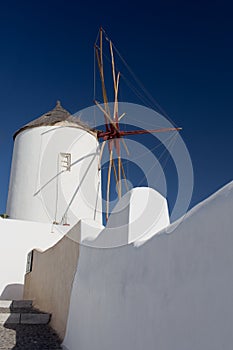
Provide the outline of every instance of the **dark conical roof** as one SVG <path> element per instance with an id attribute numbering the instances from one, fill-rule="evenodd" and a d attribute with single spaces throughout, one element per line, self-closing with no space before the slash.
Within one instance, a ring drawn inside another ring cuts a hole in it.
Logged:
<path id="1" fill-rule="evenodd" d="M 87 130 L 87 131 L 91 131 L 89 127 L 80 121 L 80 119 L 76 117 L 73 117 L 67 110 L 62 107 L 60 101 L 57 101 L 55 108 L 36 119 L 30 122 L 16 131 L 13 137 L 15 139 L 16 136 L 21 132 L 27 129 L 32 128 L 43 126 L 53 126 L 59 123 L 65 122 L 69 124 L 70 125 L 83 128 Z"/>

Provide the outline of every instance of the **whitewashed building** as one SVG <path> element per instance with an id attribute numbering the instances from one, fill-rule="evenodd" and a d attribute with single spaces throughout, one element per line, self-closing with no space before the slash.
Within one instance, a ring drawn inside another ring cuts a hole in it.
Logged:
<path id="1" fill-rule="evenodd" d="M 58 100 L 55 108 L 22 127 L 14 135 L 14 147 L 7 207 L 7 213 L 10 218 L 29 221 L 74 225 L 80 218 L 89 218 L 102 223 L 101 199 L 101 181 L 98 169 L 98 142 L 95 132 L 85 125 L 77 118 L 72 117 L 70 113 L 62 107 Z"/>
<path id="2" fill-rule="evenodd" d="M 3 267 L 10 258 L 11 263 L 6 269 L 2 269 L 0 276 L 0 299 L 19 299 L 23 297 L 23 291 L 24 277 L 26 269 L 27 255 L 33 249 L 45 250 L 53 246 L 81 219 L 91 220 L 96 226 L 101 225 L 102 221 L 101 188 L 101 177 L 98 167 L 99 156 L 98 151 L 98 142 L 95 132 L 77 118 L 72 117 L 70 113 L 62 107 L 59 100 L 54 109 L 46 113 L 19 129 L 14 135 L 14 144 L 7 207 L 8 219 L 0 220 L 0 242 L 1 248 L 0 263 Z"/>

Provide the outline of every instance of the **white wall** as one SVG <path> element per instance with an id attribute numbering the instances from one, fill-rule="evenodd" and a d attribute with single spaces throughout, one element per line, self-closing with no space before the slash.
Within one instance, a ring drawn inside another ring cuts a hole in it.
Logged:
<path id="1" fill-rule="evenodd" d="M 43 222 L 51 222 L 55 221 L 60 222 L 67 209 L 67 222 L 72 225 L 76 224 L 80 218 L 86 218 L 95 219 L 102 224 L 101 199 L 101 180 L 98 171 L 98 141 L 94 135 L 76 127 L 66 126 L 45 126 L 24 130 L 15 139 L 10 182 L 7 207 L 7 214 L 13 219 Z M 71 153 L 71 171 L 63 171 L 59 159 L 60 152 L 67 153 Z"/>
<path id="2" fill-rule="evenodd" d="M 232 304 L 233 286 L 233 256 L 232 252 L 233 242 L 233 218 L 232 214 L 233 202 L 233 182 L 205 201 L 191 211 L 178 226 L 173 225 L 174 231 L 169 227 L 151 238 L 143 244 L 132 244 L 110 249 L 99 249 L 81 245 L 77 270 L 73 286 L 66 335 L 63 345 L 70 350 L 120 350 L 140 350 L 144 349 L 151 350 L 157 349 L 162 350 L 231 350 L 233 342 L 232 326 L 233 322 L 233 308 Z"/>
<path id="3" fill-rule="evenodd" d="M 89 240 L 83 241 L 82 239 L 82 244 L 91 245 L 89 246 L 104 248 L 115 247 L 138 241 L 143 242 L 156 233 L 170 224 L 167 201 L 161 194 L 153 189 L 145 187 L 138 188 L 135 188 L 125 194 L 117 204 L 113 210 L 110 216 L 105 229 L 97 236 L 99 237 L 94 236 L 93 237 L 89 236 Z M 95 240 L 91 240 L 92 237 L 96 238 Z"/>
<path id="4" fill-rule="evenodd" d="M 71 291 L 76 269 L 79 253 L 79 243 L 84 237 L 97 236 L 100 231 L 103 230 L 103 226 L 97 223 L 96 221 L 88 219 L 89 220 L 81 220 L 58 242 L 50 248 L 42 252 L 35 249 L 33 252 L 33 258 L 32 271 L 25 276 L 24 293 L 24 299 L 34 300 L 33 305 L 40 310 L 52 314 L 52 317 L 50 325 L 57 333 L 61 339 L 64 339 L 68 315 Z"/>
<path id="5" fill-rule="evenodd" d="M 52 246 L 61 239 L 64 234 L 70 228 L 66 227 L 53 227 L 49 224 L 32 222 L 27 222 L 16 220 L 5 219 L 0 221 L 0 295 L 0 299 L 22 299 L 23 295 L 23 289 L 24 277 L 26 270 L 27 255 L 32 249 L 37 248 L 43 250 L 47 249 Z"/>

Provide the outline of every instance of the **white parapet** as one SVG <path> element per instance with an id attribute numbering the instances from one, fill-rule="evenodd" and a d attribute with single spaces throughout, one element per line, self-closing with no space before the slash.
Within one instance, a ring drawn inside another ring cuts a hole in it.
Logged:
<path id="1" fill-rule="evenodd" d="M 158 192 L 150 188 L 144 187 L 135 188 L 130 191 L 124 196 L 121 199 L 117 204 L 110 216 L 105 229 L 101 233 L 94 241 L 90 241 L 82 242 L 85 244 L 97 247 L 106 247 L 106 248 L 119 246 L 135 242 L 135 244 L 141 244 L 166 227 L 170 224 L 167 200 Z"/>
<path id="2" fill-rule="evenodd" d="M 5 219 L 0 221 L 0 242 L 1 246 L 0 263 L 1 268 L 0 281 L 0 299 L 22 299 L 23 293 L 24 276 L 26 272 L 27 254 L 35 248 L 45 250 L 57 243 L 69 229 L 67 226 L 58 226 L 54 227 L 50 224 L 15 220 Z"/>

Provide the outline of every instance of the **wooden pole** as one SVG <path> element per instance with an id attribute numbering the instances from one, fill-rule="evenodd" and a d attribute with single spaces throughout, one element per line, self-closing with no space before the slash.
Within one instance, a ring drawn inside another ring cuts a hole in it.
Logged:
<path id="1" fill-rule="evenodd" d="M 110 192 L 110 188 L 111 174 L 112 162 L 113 152 L 114 151 L 110 150 L 110 156 L 108 172 L 107 188 L 107 192 L 106 207 L 106 220 L 108 220 L 109 214 L 109 208 Z"/>

